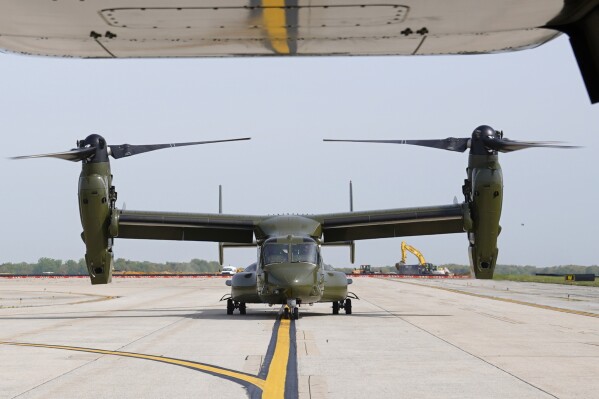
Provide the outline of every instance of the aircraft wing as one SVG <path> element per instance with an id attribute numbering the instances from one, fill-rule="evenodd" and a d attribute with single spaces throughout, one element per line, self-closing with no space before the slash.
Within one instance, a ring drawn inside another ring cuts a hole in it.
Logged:
<path id="1" fill-rule="evenodd" d="M 469 211 L 466 204 L 449 205 L 424 207 L 311 215 L 304 215 L 303 219 L 314 221 L 313 231 L 322 231 L 324 244 L 333 244 L 357 240 L 422 235 L 443 234 L 465 232 L 464 220 L 469 217 Z M 118 230 L 118 238 L 193 241 L 225 242 L 229 244 L 253 244 L 255 232 L 265 227 L 264 222 L 278 218 L 271 216 L 189 213 L 117 210 Z M 278 222 L 285 227 L 285 220 Z"/>
<path id="2" fill-rule="evenodd" d="M 254 227 L 264 217 L 245 215 L 211 214 L 189 213 L 157 212 L 118 210 L 118 238 L 167 240 L 223 242 L 239 244 L 252 244 L 254 237 Z"/>
<path id="3" fill-rule="evenodd" d="M 0 4 L 0 51 L 32 55 L 86 58 L 211 57 L 242 56 L 295 56 L 487 54 L 512 51 L 536 47 L 564 33 L 568 35 L 592 104 L 599 101 L 599 0 L 281 0 L 128 0 L 53 0 L 2 0 Z"/>
<path id="4" fill-rule="evenodd" d="M 459 233 L 465 231 L 464 220 L 470 214 L 466 204 L 449 205 L 385 210 L 338 213 L 309 216 L 321 222 L 324 243 L 331 243 L 356 240 L 438 234 Z"/>
<path id="5" fill-rule="evenodd" d="M 87 0 L 83 1 L 5 0 L 0 3 L 0 49 L 16 53 L 51 56 L 93 58 L 243 56 L 298 55 L 404 55 L 493 53 L 535 47 L 559 35 L 557 30 L 543 28 L 556 18 L 575 17 L 581 8 L 589 8 L 596 0 L 565 1 L 560 0 L 391 0 L 181 0 L 174 2 L 167 0 Z"/>

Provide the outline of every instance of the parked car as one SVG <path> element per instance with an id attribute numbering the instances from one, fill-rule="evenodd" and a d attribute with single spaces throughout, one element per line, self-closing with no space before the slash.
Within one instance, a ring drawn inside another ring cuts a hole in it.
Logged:
<path id="1" fill-rule="evenodd" d="M 222 270 L 221 275 L 235 275 L 237 271 L 237 268 L 232 266 L 224 266 Z"/>

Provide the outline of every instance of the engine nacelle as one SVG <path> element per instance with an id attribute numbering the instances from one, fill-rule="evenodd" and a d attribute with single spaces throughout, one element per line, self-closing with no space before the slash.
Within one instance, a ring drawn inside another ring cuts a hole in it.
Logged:
<path id="1" fill-rule="evenodd" d="M 499 223 L 501 214 L 503 193 L 503 178 L 497 155 L 470 155 L 469 159 L 468 176 L 465 187 L 465 193 L 470 206 L 471 215 L 473 223 L 471 229 L 468 233 L 470 243 L 469 252 L 471 269 L 477 279 L 492 279 L 498 253 L 497 238 L 501 230 Z"/>
<path id="2" fill-rule="evenodd" d="M 111 179 L 110 166 L 108 162 L 99 162 L 95 163 L 83 163 L 82 170 L 79 180 L 79 200 L 80 216 L 83 229 L 82 237 L 86 246 L 85 258 L 89 275 L 93 284 L 106 284 L 111 282 L 113 266 L 112 239 L 109 231 L 111 218 L 111 211 L 114 193 L 111 189 Z"/>

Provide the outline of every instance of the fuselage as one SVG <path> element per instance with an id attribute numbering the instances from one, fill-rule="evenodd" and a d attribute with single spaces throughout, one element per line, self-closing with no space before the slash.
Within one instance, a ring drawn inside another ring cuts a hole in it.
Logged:
<path id="1" fill-rule="evenodd" d="M 231 282 L 232 289 L 231 293 L 233 301 L 252 303 L 287 304 L 294 301 L 299 304 L 340 301 L 346 299 L 348 281 L 345 273 L 336 271 L 323 264 L 319 243 L 309 236 L 298 236 L 288 235 L 281 237 L 271 237 L 262 242 L 258 247 L 257 262 L 234 276 Z"/>

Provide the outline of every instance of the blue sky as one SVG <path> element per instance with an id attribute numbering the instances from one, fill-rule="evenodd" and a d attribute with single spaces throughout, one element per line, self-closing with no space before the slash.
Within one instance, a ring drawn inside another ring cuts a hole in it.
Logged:
<path id="1" fill-rule="evenodd" d="M 84 60 L 0 55 L 1 106 L 3 126 L 0 175 L 4 185 L 0 262 L 33 261 L 42 256 L 64 259 L 84 257 L 77 205 L 78 164 L 51 159 L 10 161 L 9 156 L 66 150 L 90 133 L 100 133 L 112 144 L 158 143 L 252 136 L 253 141 L 166 150 L 111 162 L 121 208 L 124 200 L 128 209 L 209 212 L 218 211 L 218 184 L 223 184 L 225 212 L 259 214 L 336 212 L 348 210 L 348 181 L 353 179 L 355 210 L 380 209 L 452 203 L 454 195 L 462 200 L 461 191 L 468 155 L 419 147 L 321 143 L 322 138 L 363 138 L 398 139 L 466 137 L 481 123 L 504 130 L 506 137 L 517 140 L 563 140 L 585 147 L 577 150 L 536 149 L 501 155 L 505 188 L 499 263 L 545 266 L 560 264 L 598 264 L 595 249 L 599 223 L 596 154 L 599 149 L 599 106 L 590 104 L 567 38 L 561 37 L 538 48 L 514 53 L 476 56 L 261 58 L 127 60 Z M 185 261 L 193 258 L 218 259 L 217 244 L 116 240 L 115 257 L 156 261 Z M 433 263 L 468 263 L 466 235 L 453 235 L 405 238 Z M 400 258 L 400 238 L 357 242 L 357 264 L 392 265 Z M 244 266 L 255 259 L 254 249 L 226 251 L 225 263 Z M 325 260 L 337 267 L 350 264 L 347 249 L 324 249 Z"/>

